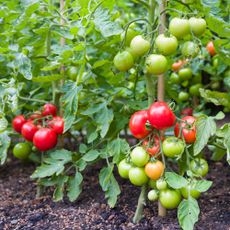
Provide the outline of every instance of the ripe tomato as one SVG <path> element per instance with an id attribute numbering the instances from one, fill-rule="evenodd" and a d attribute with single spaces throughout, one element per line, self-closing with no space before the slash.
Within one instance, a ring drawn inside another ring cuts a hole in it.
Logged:
<path id="1" fill-rule="evenodd" d="M 201 18 L 199 18 L 191 17 L 189 20 L 190 27 L 192 32 L 195 36 L 199 36 L 203 34 L 204 33 L 206 29 L 206 25 L 207 25 L 205 20 Z"/>
<path id="2" fill-rule="evenodd" d="M 189 98 L 189 94 L 187 92 L 181 91 L 178 95 L 178 100 L 182 102 L 187 101 Z"/>
<path id="3" fill-rule="evenodd" d="M 38 127 L 34 124 L 33 123 L 32 121 L 29 121 L 27 122 L 22 126 L 21 133 L 26 140 L 31 141 L 33 140 L 34 134 L 38 131 Z"/>
<path id="4" fill-rule="evenodd" d="M 176 84 L 180 83 L 180 79 L 178 74 L 174 72 L 170 75 L 170 82 L 174 84 Z"/>
<path id="5" fill-rule="evenodd" d="M 12 124 L 13 127 L 16 132 L 21 133 L 22 126 L 26 123 L 26 120 L 24 116 L 23 115 L 19 115 L 17 116 L 13 119 Z"/>
<path id="6" fill-rule="evenodd" d="M 53 118 L 53 119 L 48 121 L 48 126 L 56 132 L 56 134 L 63 134 L 64 128 L 64 121 L 62 117 L 56 116 L 54 117 Z"/>
<path id="7" fill-rule="evenodd" d="M 128 179 L 129 177 L 129 171 L 131 167 L 131 163 L 130 165 L 126 160 L 127 159 L 123 159 L 118 165 L 118 169 L 119 175 L 123 178 Z"/>
<path id="8" fill-rule="evenodd" d="M 211 56 L 214 56 L 216 53 L 215 46 L 214 48 L 214 44 L 211 40 L 210 43 L 209 41 L 206 47 L 207 52 L 208 51 Z"/>
<path id="9" fill-rule="evenodd" d="M 188 41 L 184 43 L 181 50 L 182 54 L 186 57 L 193 57 L 197 56 L 200 51 L 200 50 L 199 46 L 195 43 L 190 41 Z"/>
<path id="10" fill-rule="evenodd" d="M 158 190 L 162 190 L 167 189 L 167 183 L 164 179 L 160 179 L 156 181 L 156 186 Z"/>
<path id="11" fill-rule="evenodd" d="M 55 147 L 57 143 L 57 135 L 54 130 L 53 130 L 49 128 L 40 128 L 35 134 L 33 139 L 33 143 L 35 147 L 41 151 L 46 151 Z"/>
<path id="12" fill-rule="evenodd" d="M 133 56 L 129 53 L 131 52 L 125 51 L 121 52 L 120 52 L 115 56 L 113 61 L 116 68 L 121 71 L 126 71 L 133 67 L 134 63 Z"/>
<path id="13" fill-rule="evenodd" d="M 148 51 L 150 48 L 150 42 L 144 39 L 141 35 L 138 35 L 136 36 L 131 40 L 130 47 L 132 49 L 132 53 L 136 56 L 141 56 L 148 52 Z"/>
<path id="14" fill-rule="evenodd" d="M 190 165 L 192 172 L 199 176 L 203 177 L 206 176 L 207 172 L 208 173 L 209 168 L 208 164 L 206 160 L 202 158 L 197 158 L 193 160 L 190 163 Z"/>
<path id="15" fill-rule="evenodd" d="M 174 53 L 175 52 L 176 52 L 178 45 L 177 39 L 176 37 L 171 35 L 171 36 L 168 37 L 163 34 L 162 34 L 158 35 L 158 36 L 155 41 L 156 46 L 160 53 L 162 53 L 164 55 L 170 55 Z"/>
<path id="16" fill-rule="evenodd" d="M 176 72 L 176 71 L 180 71 L 179 70 L 183 65 L 187 63 L 187 61 L 185 60 L 180 60 L 172 64 L 172 70 Z"/>
<path id="17" fill-rule="evenodd" d="M 150 130 L 146 129 L 146 123 L 148 119 L 148 114 L 147 110 L 142 110 L 135 112 L 131 117 L 129 123 L 129 127 L 130 131 L 134 137 L 138 138 L 139 139 L 145 138 L 150 132 Z"/>
<path id="18" fill-rule="evenodd" d="M 147 196 L 150 201 L 156 201 L 158 198 L 158 192 L 155 190 L 153 189 L 149 191 Z"/>
<path id="19" fill-rule="evenodd" d="M 194 96 L 199 96 L 200 94 L 200 93 L 199 89 L 203 87 L 203 85 L 199 83 L 191 86 L 190 85 L 189 92 L 190 94 Z"/>
<path id="20" fill-rule="evenodd" d="M 150 124 L 155 128 L 159 130 L 163 130 L 168 128 L 174 125 L 176 118 L 174 114 L 167 104 L 168 103 L 162 102 L 154 102 L 150 107 L 148 111 L 148 115 Z"/>
<path id="21" fill-rule="evenodd" d="M 191 185 L 186 186 L 188 187 L 184 187 L 180 189 L 182 196 L 186 199 L 188 199 L 189 194 L 188 196 L 189 192 L 191 194 L 189 195 L 196 199 L 200 197 L 200 192 L 196 190 L 193 189 Z"/>
<path id="22" fill-rule="evenodd" d="M 188 107 L 189 108 L 185 108 L 181 111 L 180 115 L 183 116 L 192 116 L 193 114 L 193 109 Z"/>
<path id="23" fill-rule="evenodd" d="M 164 189 L 166 190 L 161 190 L 160 193 L 159 199 L 163 207 L 167 208 L 168 209 L 172 209 L 176 208 L 179 204 L 181 200 L 181 195 L 179 191 L 171 189 Z"/>
<path id="24" fill-rule="evenodd" d="M 166 155 L 168 157 L 176 157 L 180 155 L 184 152 L 184 147 L 185 149 L 184 143 L 183 141 L 175 137 L 170 137 L 166 138 L 163 142 L 163 143 L 162 147 L 164 155 Z"/>
<path id="25" fill-rule="evenodd" d="M 42 116 L 40 112 L 38 111 L 35 112 L 31 115 L 30 116 L 28 120 L 29 121 L 33 121 L 33 120 L 42 118 Z"/>
<path id="26" fill-rule="evenodd" d="M 179 123 L 176 123 L 174 130 L 175 136 L 179 137 L 180 127 L 181 124 L 182 129 L 182 133 L 184 137 L 186 143 L 194 143 L 196 139 L 196 131 L 195 124 L 194 124 L 196 120 L 193 116 L 186 116 L 182 118 L 183 123 L 182 121 L 180 124 L 179 126 Z M 191 128 L 187 126 L 192 126 Z"/>
<path id="27" fill-rule="evenodd" d="M 19 143 L 14 146 L 13 151 L 14 156 L 19 159 L 27 159 L 32 150 L 31 147 L 31 145 L 30 144 L 25 142 L 26 143 Z"/>
<path id="28" fill-rule="evenodd" d="M 139 146 L 137 147 L 135 147 L 132 151 L 130 155 L 132 163 L 137 166 L 140 167 L 144 166 L 149 160 L 149 155 L 145 150 L 143 147 Z"/>
<path id="29" fill-rule="evenodd" d="M 131 183 L 137 186 L 141 186 L 147 183 L 148 182 L 148 178 L 145 173 L 144 168 L 135 167 L 131 167 L 131 169 L 129 171 L 129 179 Z"/>
<path id="30" fill-rule="evenodd" d="M 179 18 L 175 17 L 177 18 L 174 18 L 170 21 L 169 26 L 169 30 L 171 34 L 178 38 L 179 38 L 179 39 L 184 37 L 190 33 L 190 28 L 189 21 L 187 19 L 183 19 Z"/>
<path id="31" fill-rule="evenodd" d="M 146 67 L 147 73 L 153 74 L 157 75 L 162 74 L 167 71 L 168 63 L 166 58 L 165 57 L 165 56 L 157 54 L 152 54 L 148 56 L 146 60 Z"/>
<path id="32" fill-rule="evenodd" d="M 183 81 L 189 80 L 192 76 L 192 70 L 189 68 L 182 68 L 184 69 L 180 69 L 178 73 L 179 75 L 180 80 Z"/>
<path id="33" fill-rule="evenodd" d="M 44 105 L 42 111 L 42 115 L 44 116 L 53 115 L 51 116 L 56 116 L 57 111 L 57 107 L 55 105 L 48 103 Z"/>
<path id="34" fill-rule="evenodd" d="M 164 166 L 162 162 L 158 160 L 155 162 L 148 162 L 145 166 L 145 172 L 147 176 L 153 180 L 155 180 L 159 179 L 162 175 L 164 171 Z"/>
<path id="35" fill-rule="evenodd" d="M 160 152 L 160 141 L 158 136 L 154 136 L 150 141 L 146 140 L 143 141 L 143 146 L 150 155 L 150 156 L 154 156 L 158 153 Z"/>

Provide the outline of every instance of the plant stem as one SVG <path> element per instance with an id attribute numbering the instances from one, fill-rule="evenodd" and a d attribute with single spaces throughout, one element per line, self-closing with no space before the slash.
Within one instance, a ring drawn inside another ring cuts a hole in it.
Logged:
<path id="1" fill-rule="evenodd" d="M 146 87 L 148 98 L 148 103 L 149 107 L 153 102 L 155 97 L 155 85 L 153 79 L 154 78 L 150 75 L 147 74 L 145 75 Z"/>
<path id="2" fill-rule="evenodd" d="M 32 98 L 23 97 L 18 95 L 18 98 L 22 100 L 34 102 L 42 103 L 43 104 L 47 103 L 47 101 L 38 99 Z"/>

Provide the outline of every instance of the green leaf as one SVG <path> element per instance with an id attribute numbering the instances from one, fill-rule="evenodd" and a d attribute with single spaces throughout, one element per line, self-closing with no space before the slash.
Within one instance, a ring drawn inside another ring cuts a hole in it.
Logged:
<path id="1" fill-rule="evenodd" d="M 87 149 L 87 146 L 84 144 L 80 144 L 79 148 L 79 152 L 82 153 L 86 153 Z"/>
<path id="2" fill-rule="evenodd" d="M 192 187 L 192 189 L 196 190 L 200 192 L 205 192 L 211 187 L 213 182 L 212 181 L 204 180 L 201 180 L 193 182 Z"/>
<path id="3" fill-rule="evenodd" d="M 82 159 L 87 162 L 91 162 L 97 159 L 100 154 L 101 153 L 96 150 L 91 150 L 88 152 L 84 155 L 83 155 Z"/>
<path id="4" fill-rule="evenodd" d="M 221 110 L 219 113 L 218 111 L 218 114 L 213 118 L 216 120 L 220 120 L 224 119 L 225 115 Z"/>
<path id="5" fill-rule="evenodd" d="M 61 201 L 63 199 L 64 193 L 63 193 L 64 191 L 65 186 L 64 188 L 65 183 L 68 181 L 68 176 L 62 175 L 60 175 L 59 177 L 58 175 L 56 187 L 53 194 L 53 198 L 55 202 Z"/>
<path id="6" fill-rule="evenodd" d="M 0 133 L 0 161 L 2 166 L 5 162 L 7 158 L 7 153 L 8 149 L 10 146 L 11 141 L 10 137 L 9 137 L 7 132 L 6 131 L 2 133 Z"/>
<path id="7" fill-rule="evenodd" d="M 67 195 L 68 197 L 71 202 L 75 201 L 79 196 L 82 190 L 81 183 L 82 185 L 83 178 L 81 173 L 77 172 L 76 171 L 75 177 L 72 177 L 70 176 L 68 181 L 67 192 L 68 190 Z"/>
<path id="8" fill-rule="evenodd" d="M 230 130 L 229 128 L 224 138 L 224 146 L 226 147 L 227 151 L 227 160 L 230 165 Z"/>
<path id="9" fill-rule="evenodd" d="M 0 115 L 0 133 L 6 130 L 8 126 L 8 122 L 6 118 L 5 117 L 1 117 Z"/>
<path id="10" fill-rule="evenodd" d="M 62 79 L 62 76 L 58 74 L 55 74 L 51 75 L 43 76 L 33 77 L 32 80 L 34 82 L 51 82 L 56 81 Z"/>
<path id="11" fill-rule="evenodd" d="M 88 143 L 92 143 L 93 141 L 97 139 L 98 135 L 98 132 L 96 131 L 91 133 L 90 134 L 88 137 Z"/>
<path id="12" fill-rule="evenodd" d="M 190 197 L 189 199 L 185 200 L 182 201 L 178 207 L 177 218 L 178 216 L 179 223 L 183 230 L 192 230 L 194 229 L 194 225 L 198 220 L 198 218 L 200 211 L 197 201 L 194 198 Z"/>
<path id="13" fill-rule="evenodd" d="M 216 132 L 216 124 L 213 117 L 208 117 L 204 115 L 202 116 L 200 116 L 196 121 L 196 140 L 194 146 L 194 154 L 195 156 L 198 155 L 207 144 L 210 137 L 214 135 Z"/>
<path id="14" fill-rule="evenodd" d="M 188 183 L 188 181 L 183 177 L 173 172 L 166 172 L 165 174 L 165 178 L 170 187 L 174 188 L 175 189 L 179 189 L 186 186 Z"/>
<path id="15" fill-rule="evenodd" d="M 215 161 L 219 161 L 226 155 L 227 151 L 226 149 L 222 149 L 217 147 L 214 147 L 213 154 L 212 152 L 211 160 Z"/>

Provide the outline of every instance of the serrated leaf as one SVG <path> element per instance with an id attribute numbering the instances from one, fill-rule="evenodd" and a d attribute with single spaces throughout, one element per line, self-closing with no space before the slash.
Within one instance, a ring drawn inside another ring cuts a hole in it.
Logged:
<path id="1" fill-rule="evenodd" d="M 188 181 L 183 177 L 173 172 L 166 172 L 165 174 L 165 178 L 170 187 L 174 188 L 175 189 L 179 189 L 186 186 L 188 183 Z"/>
<path id="2" fill-rule="evenodd" d="M 8 126 L 8 122 L 6 118 L 4 117 L 0 117 L 0 133 L 6 130 Z"/>
<path id="3" fill-rule="evenodd" d="M 74 177 L 69 177 L 67 189 L 67 195 L 70 201 L 72 202 L 76 200 L 79 196 L 82 190 L 81 183 L 82 185 L 83 178 L 81 173 L 77 172 L 76 173 Z"/>
<path id="4" fill-rule="evenodd" d="M 61 201 L 63 199 L 64 193 L 64 188 L 65 188 L 64 186 L 65 184 L 68 180 L 68 176 L 62 175 L 61 175 L 57 178 L 56 187 L 53 194 L 53 198 L 55 202 Z"/>
<path id="5" fill-rule="evenodd" d="M 91 162 L 97 159 L 100 154 L 101 153 L 96 150 L 90 150 L 90 151 L 83 155 L 82 159 L 87 162 Z"/>
<path id="6" fill-rule="evenodd" d="M 211 187 L 213 183 L 212 181 L 204 180 L 201 180 L 193 182 L 192 187 L 192 189 L 196 190 L 200 192 L 205 192 Z"/>
<path id="7" fill-rule="evenodd" d="M 7 158 L 7 153 L 8 149 L 10 146 L 11 141 L 10 137 L 9 137 L 7 132 L 6 131 L 2 133 L 0 133 L 0 161 L 2 166 L 5 162 Z"/>

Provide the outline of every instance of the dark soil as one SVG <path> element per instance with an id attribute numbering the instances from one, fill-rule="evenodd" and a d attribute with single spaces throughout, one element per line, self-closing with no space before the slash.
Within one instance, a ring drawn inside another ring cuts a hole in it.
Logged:
<path id="1" fill-rule="evenodd" d="M 47 229 L 53 230 L 64 229 L 117 229 L 136 229 L 145 230 L 143 229 L 171 230 L 180 229 L 176 217 L 176 210 L 168 211 L 167 217 L 161 218 L 157 216 L 157 203 L 147 203 L 144 212 L 145 217 L 138 225 L 133 225 L 132 221 L 139 193 L 139 188 L 133 186 L 127 181 L 118 178 L 122 191 L 116 207 L 117 208 L 111 209 L 107 206 L 103 193 L 98 183 L 98 176 L 99 168 L 87 172 L 85 176 L 83 192 L 78 201 L 71 203 L 65 200 L 56 204 L 52 200 L 52 191 L 46 191 L 45 196 L 35 200 L 36 187 L 35 183 L 29 179 L 29 175 L 34 171 L 34 165 L 25 165 L 15 160 L 8 163 L 6 168 L 0 170 L 0 229 L 42 230 Z M 209 192 L 203 195 L 199 200 L 201 210 L 200 219 L 196 225 L 196 229 L 209 230 L 225 230 L 230 229 L 230 167 L 225 163 L 220 162 L 218 163 L 211 163 L 210 168 L 210 173 L 206 178 L 215 181 Z"/>

